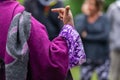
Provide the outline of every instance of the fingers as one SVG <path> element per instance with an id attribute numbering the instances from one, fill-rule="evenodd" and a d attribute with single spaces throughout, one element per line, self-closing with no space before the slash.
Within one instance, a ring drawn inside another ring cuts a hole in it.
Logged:
<path id="1" fill-rule="evenodd" d="M 63 17 L 58 16 L 58 20 L 59 18 L 62 22 L 63 21 Z"/>
<path id="2" fill-rule="evenodd" d="M 68 16 L 69 16 L 70 10 L 70 6 L 66 6 L 65 8 L 56 8 L 51 10 L 52 12 L 56 12 L 59 13 L 58 19 L 59 18 L 60 20 L 64 20 L 62 19 Z"/>
<path id="3" fill-rule="evenodd" d="M 65 9 L 63 8 L 55 8 L 57 9 L 52 9 L 52 12 L 56 12 L 59 13 L 58 19 L 63 20 L 63 16 Z"/>
<path id="4" fill-rule="evenodd" d="M 58 7 L 57 9 L 51 9 L 52 12 L 59 12 L 59 11 Z"/>
<path id="5" fill-rule="evenodd" d="M 54 8 L 56 9 L 51 9 L 52 12 L 59 12 L 57 13 L 62 12 L 64 11 L 64 8 Z"/>
<path id="6" fill-rule="evenodd" d="M 59 14 L 60 17 L 63 17 L 63 13 L 61 11 Z"/>
<path id="7" fill-rule="evenodd" d="M 68 15 L 70 10 L 70 6 L 69 5 L 64 8 L 56 8 L 51 10 L 52 12 L 63 13 L 64 13 L 66 17 Z"/>
<path id="8" fill-rule="evenodd" d="M 65 16 L 68 16 L 70 8 L 70 6 L 66 6 L 65 9 Z"/>
<path id="9" fill-rule="evenodd" d="M 59 18 L 61 20 L 63 20 L 63 13 L 59 13 L 58 19 Z"/>

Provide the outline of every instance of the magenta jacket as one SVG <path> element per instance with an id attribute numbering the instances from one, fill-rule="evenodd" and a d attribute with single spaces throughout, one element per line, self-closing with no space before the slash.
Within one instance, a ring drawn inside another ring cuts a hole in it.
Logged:
<path id="1" fill-rule="evenodd" d="M 85 55 L 82 43 L 80 37 L 74 28 L 73 28 L 69 25 L 65 25 L 61 31 L 58 37 L 57 37 L 52 41 L 49 40 L 48 37 L 45 27 L 35 19 L 31 16 L 31 23 L 30 36 L 27 42 L 28 44 L 29 49 L 30 53 L 29 54 L 28 71 L 27 78 L 26 80 L 64 80 L 66 76 L 68 69 L 69 68 L 73 67 L 79 64 L 82 64 L 85 60 Z M 2 1 L 0 0 L 0 61 L 1 59 L 4 63 L 5 61 L 5 65 L 8 64 L 12 63 L 15 59 L 7 53 L 6 48 L 6 44 L 7 40 L 8 30 L 12 20 L 15 15 L 24 11 L 24 7 L 19 4 L 18 2 L 14 1 L 6 0 L 5 2 L 4 0 Z M 4 66 L 0 69 L 0 80 L 5 80 L 5 70 Z M 22 79 L 17 79 L 20 80 Z M 1 63 L 0 65 L 1 67 Z M 14 73 L 13 75 L 15 75 Z"/>

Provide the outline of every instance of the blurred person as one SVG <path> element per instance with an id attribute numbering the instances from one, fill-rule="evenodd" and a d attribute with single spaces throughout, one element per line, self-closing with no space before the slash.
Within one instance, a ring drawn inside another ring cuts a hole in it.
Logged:
<path id="1" fill-rule="evenodd" d="M 110 49 L 111 53 L 110 56 L 111 60 L 110 69 L 109 80 L 120 80 L 120 17 L 119 19 L 120 13 L 120 0 L 116 0 L 115 2 L 111 4 L 107 12 L 107 15 L 109 20 L 111 24 L 110 39 Z"/>
<path id="2" fill-rule="evenodd" d="M 46 26 L 48 33 L 50 41 L 51 40 L 52 40 L 57 36 L 58 36 L 59 33 L 63 25 L 63 23 L 57 18 L 58 14 L 51 11 L 52 8 L 57 8 L 64 7 L 63 2 L 59 0 L 25 0 L 24 5 L 26 9 L 26 11 L 30 12 L 30 14 L 31 12 L 33 16 L 39 21 Z"/>
<path id="3" fill-rule="evenodd" d="M 108 80 L 109 63 L 109 41 L 108 43 L 109 37 L 109 32 L 110 28 L 109 23 L 106 16 L 102 11 L 103 6 L 104 2 L 103 0 L 85 0 L 85 1 L 82 7 L 82 12 L 85 14 L 81 14 L 77 16 L 76 15 L 75 22 L 76 28 L 81 36 L 82 38 L 83 43 L 84 45 L 85 51 L 87 58 L 87 62 L 81 66 L 81 80 L 91 80 L 92 74 L 93 74 L 95 70 L 96 71 L 98 78 L 98 80 Z"/>
<path id="4" fill-rule="evenodd" d="M 74 28 L 74 24 L 72 14 L 70 10 L 70 7 L 68 6 L 65 8 L 60 8 L 54 9 L 51 11 L 59 13 L 59 19 L 63 21 L 64 25 L 59 35 L 52 41 L 49 40 L 46 30 L 44 25 L 39 22 L 33 17 L 32 17 L 30 13 L 26 12 L 24 7 L 21 5 L 15 0 L 0 0 L 0 80 L 65 80 L 68 69 L 84 62 L 85 60 L 85 56 L 83 46 L 79 35 L 77 32 Z"/>

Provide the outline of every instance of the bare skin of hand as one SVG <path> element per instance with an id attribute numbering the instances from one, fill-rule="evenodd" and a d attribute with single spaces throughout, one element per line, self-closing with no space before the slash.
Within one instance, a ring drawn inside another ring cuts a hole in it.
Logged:
<path id="1" fill-rule="evenodd" d="M 82 36 L 84 39 L 87 35 L 87 32 L 85 31 L 82 32 Z"/>
<path id="2" fill-rule="evenodd" d="M 64 25 L 68 24 L 72 26 L 74 26 L 74 23 L 72 13 L 70 9 L 70 6 L 66 6 L 65 8 L 56 8 L 51 10 L 54 12 L 60 13 L 59 14 L 58 18 L 63 21 Z"/>

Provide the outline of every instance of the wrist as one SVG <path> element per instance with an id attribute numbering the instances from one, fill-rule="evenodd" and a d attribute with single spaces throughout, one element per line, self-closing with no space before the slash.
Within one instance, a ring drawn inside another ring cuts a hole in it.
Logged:
<path id="1" fill-rule="evenodd" d="M 65 25 L 69 25 L 73 27 L 74 27 L 74 22 L 72 21 L 68 22 L 63 24 Z"/>

